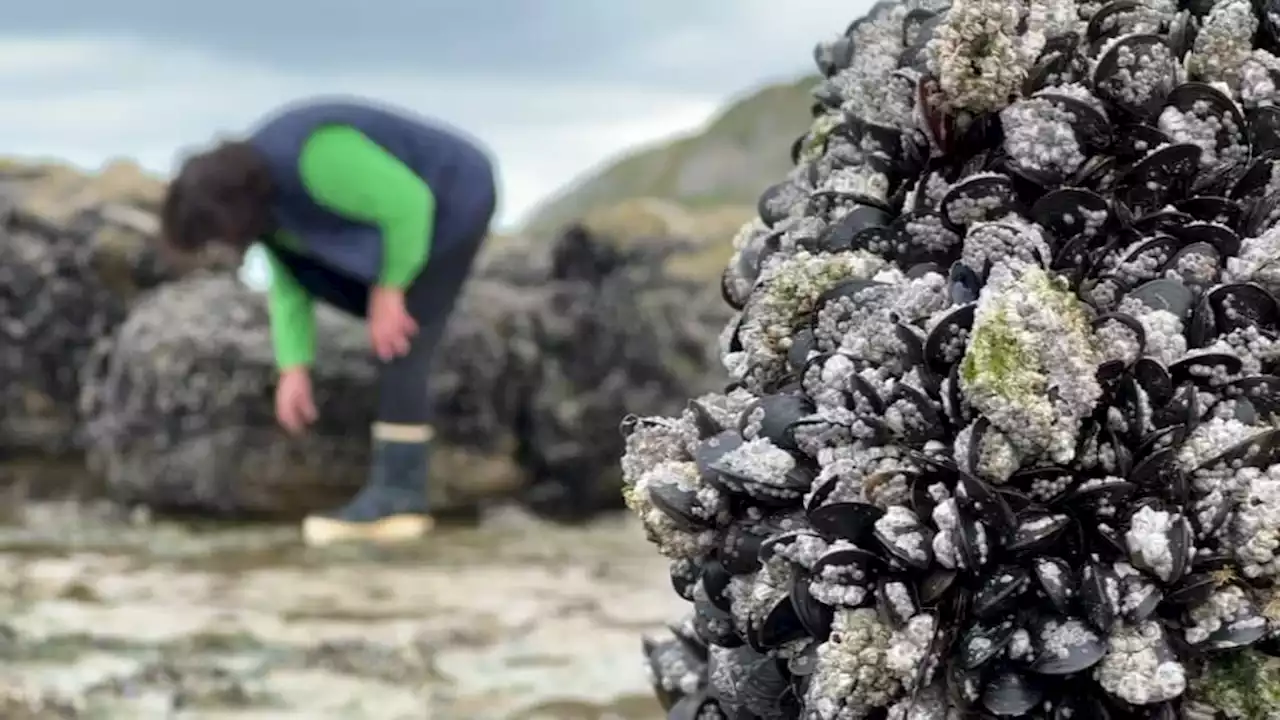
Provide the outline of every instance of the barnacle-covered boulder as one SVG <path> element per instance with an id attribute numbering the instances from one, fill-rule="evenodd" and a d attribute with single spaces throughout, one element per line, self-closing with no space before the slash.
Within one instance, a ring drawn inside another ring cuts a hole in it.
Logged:
<path id="1" fill-rule="evenodd" d="M 582 517 L 621 501 L 616 459 L 623 446 L 616 422 L 629 411 L 663 412 L 679 407 L 689 393 L 715 384 L 713 332 L 726 316 L 711 292 L 662 275 L 663 262 L 679 246 L 658 238 L 627 253 L 579 229 L 571 229 L 542 254 L 526 252 L 493 261 L 466 285 L 436 359 L 432 380 L 440 441 L 433 457 L 431 490 L 436 508 L 459 509 L 492 498 L 518 498 L 539 512 L 565 518 Z M 117 499 L 159 508 L 231 516 L 257 515 L 288 517 L 343 503 L 365 480 L 376 400 L 376 375 L 362 322 L 318 306 L 317 353 L 312 377 L 321 419 L 304 438 L 291 438 L 277 428 L 273 415 L 274 370 L 265 297 L 226 275 L 208 274 L 164 285 L 138 302 L 112 340 L 102 343 L 86 370 L 82 402 L 91 461 Z"/>
<path id="2" fill-rule="evenodd" d="M 164 185 L 129 162 L 112 163 L 93 175 L 60 165 L 0 160 L 0 377 L 5 378 L 0 388 L 0 451 L 10 453 L 65 454 L 79 446 L 77 406 L 79 371 L 92 345 L 110 334 L 123 319 L 130 303 L 141 292 L 178 277 L 178 270 L 163 260 L 150 240 L 157 230 L 156 212 Z"/>
<path id="3" fill-rule="evenodd" d="M 102 344 L 86 368 L 82 402 L 91 469 L 102 474 L 114 498 L 161 509 L 223 515 L 288 516 L 343 504 L 365 479 L 369 457 L 369 430 L 376 406 L 376 377 L 362 324 L 326 307 L 317 307 L 317 361 L 312 371 L 313 391 L 321 412 L 317 422 L 305 436 L 292 439 L 275 424 L 273 405 L 275 374 L 265 297 L 228 275 L 208 274 L 165 285 L 141 300 L 111 340 Z M 500 288 L 481 287 L 461 302 L 468 323 L 456 323 L 450 338 L 451 352 L 440 353 L 439 387 L 449 394 L 446 416 L 439 423 L 445 437 L 435 458 L 436 503 L 455 504 L 458 488 L 441 484 L 455 481 L 467 491 L 509 493 L 519 485 L 506 419 L 503 353 L 500 307 L 523 301 Z M 461 445 L 451 442 L 461 435 L 468 439 Z"/>
<path id="4" fill-rule="evenodd" d="M 77 442 L 76 400 L 79 392 L 78 371 L 97 339 L 108 335 L 124 318 L 126 304 L 93 269 L 93 251 L 82 235 L 65 230 L 19 210 L 0 216 L 0 379 L 0 450 L 11 453 L 61 454 L 73 450 Z"/>
<path id="5" fill-rule="evenodd" d="M 1074 0 L 909 0 L 881 3 L 814 54 L 825 80 L 815 89 L 813 128 L 792 145 L 796 169 L 761 195 L 757 217 L 740 231 L 720 288 L 735 314 L 719 336 L 722 359 L 734 381 L 722 391 L 694 397 L 679 416 L 628 418 L 623 494 L 659 552 L 670 559 L 672 588 L 693 606 L 669 637 L 644 643 L 655 688 L 671 718 L 950 720 L 963 717 L 1145 719 L 1280 718 L 1280 357 L 1280 59 L 1280 5 L 1242 0 L 1078 2 Z"/>

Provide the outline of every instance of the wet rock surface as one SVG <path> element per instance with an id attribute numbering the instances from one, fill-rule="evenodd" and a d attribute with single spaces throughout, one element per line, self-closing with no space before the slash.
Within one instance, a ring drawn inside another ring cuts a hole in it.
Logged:
<path id="1" fill-rule="evenodd" d="M 569 519 L 621 504 L 616 460 L 623 444 L 617 425 L 628 412 L 653 412 L 678 408 L 689 392 L 715 383 L 714 346 L 706 339 L 727 315 L 713 295 L 663 271 L 670 254 L 685 251 L 679 243 L 657 238 L 625 250 L 573 229 L 540 254 L 523 252 L 495 259 L 467 283 L 439 352 L 433 384 L 441 446 L 433 461 L 431 490 L 438 508 L 466 507 L 481 499 L 516 494 L 540 512 Z M 116 499 L 163 509 L 234 515 L 294 516 L 342 503 L 364 482 L 376 393 L 374 368 L 361 322 L 319 307 L 317 363 L 312 375 L 322 416 L 307 438 L 290 439 L 275 426 L 273 414 L 274 375 L 265 298 L 226 276 L 206 274 L 166 285 L 139 300 L 117 333 L 86 366 L 81 402 L 91 463 Z"/>
<path id="2" fill-rule="evenodd" d="M 495 512 L 479 528 L 446 527 L 422 545 L 394 549 L 342 548 L 320 551 L 301 548 L 294 528 L 196 528 L 124 517 L 113 507 L 33 503 L 0 528 L 0 712 L 6 720 L 210 720 L 258 718 L 346 718 L 352 720 L 655 720 L 663 715 L 647 692 L 643 668 L 634 653 L 634 634 L 656 628 L 678 605 L 662 588 L 663 565 L 647 551 L 639 527 L 621 516 L 574 527 L 549 525 L 516 511 Z"/>
<path id="3" fill-rule="evenodd" d="M 626 500 L 669 565 L 673 591 L 693 605 L 666 640 L 644 643 L 656 692 L 673 719 L 940 720 L 963 717 L 1128 720 L 1276 717 L 1280 709 L 1275 660 L 1280 654 L 1280 303 L 1277 299 L 1280 33 L 1274 6 L 1229 0 L 1199 4 L 908 0 L 881 3 L 813 54 L 825 79 L 814 91 L 814 127 L 793 145 L 796 169 L 760 197 L 758 218 L 743 228 L 723 279 L 724 299 L 738 311 L 721 334 L 722 360 L 734 380 L 724 391 L 695 398 L 679 416 L 634 418 L 627 426 Z"/>

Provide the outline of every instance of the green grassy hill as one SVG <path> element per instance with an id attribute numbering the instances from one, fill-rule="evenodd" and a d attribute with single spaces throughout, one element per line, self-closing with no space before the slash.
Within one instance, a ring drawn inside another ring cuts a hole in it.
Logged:
<path id="1" fill-rule="evenodd" d="M 541 235 L 554 232 L 558 227 L 598 210 L 635 198 L 666 200 L 691 210 L 734 205 L 753 205 L 760 192 L 787 172 L 791 165 L 788 151 L 792 140 L 809 128 L 811 99 L 808 91 L 818 82 L 816 77 L 807 77 L 792 83 L 767 86 L 731 104 L 701 131 L 629 153 L 578 180 L 534 210 L 523 229 L 526 234 Z"/>

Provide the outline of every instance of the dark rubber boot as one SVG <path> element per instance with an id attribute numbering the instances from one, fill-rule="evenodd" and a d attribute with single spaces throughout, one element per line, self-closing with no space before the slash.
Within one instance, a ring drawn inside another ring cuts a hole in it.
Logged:
<path id="1" fill-rule="evenodd" d="M 305 520 L 303 528 L 304 540 L 310 545 L 322 545 L 346 540 L 398 541 L 415 539 L 429 532 L 433 525 L 426 502 L 426 485 L 431 445 L 429 441 L 406 442 L 377 439 L 373 442 L 373 457 L 368 481 L 356 496 L 344 506 L 334 511 L 312 515 Z"/>

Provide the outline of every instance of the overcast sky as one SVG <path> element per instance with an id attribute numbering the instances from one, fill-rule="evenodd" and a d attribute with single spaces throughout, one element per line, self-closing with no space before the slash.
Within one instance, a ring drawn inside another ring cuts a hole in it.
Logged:
<path id="1" fill-rule="evenodd" d="M 50 0 L 9 3 L 0 26 L 0 151 L 28 156 L 53 156 L 92 168 L 115 156 L 131 156 L 155 171 L 170 172 L 180 152 L 206 143 L 216 135 L 238 133 L 279 103 L 311 94 L 352 93 L 368 95 L 447 120 L 482 138 L 499 158 L 503 185 L 502 224 L 516 222 L 542 197 L 621 150 L 701 125 L 724 101 L 761 83 L 810 73 L 812 44 L 839 32 L 870 4 L 863 0 L 743 0 L 348 0 Z"/>

